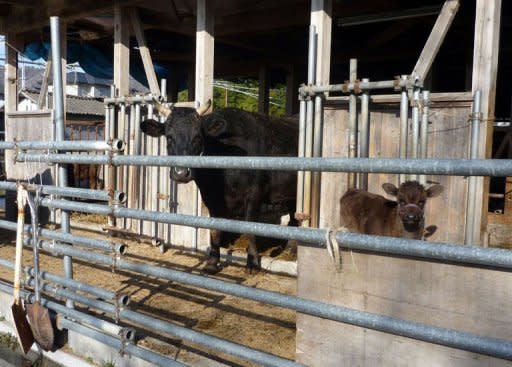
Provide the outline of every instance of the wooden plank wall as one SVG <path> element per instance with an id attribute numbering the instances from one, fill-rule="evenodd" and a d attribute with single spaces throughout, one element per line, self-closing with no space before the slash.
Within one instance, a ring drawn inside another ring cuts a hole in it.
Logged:
<path id="1" fill-rule="evenodd" d="M 469 121 L 470 103 L 469 99 L 454 102 L 450 96 L 439 98 L 435 94 L 431 97 L 434 101 L 430 108 L 428 146 L 428 158 L 468 158 L 469 146 Z M 464 237 L 467 179 L 460 177 L 438 176 L 427 176 L 427 181 L 444 184 L 445 190 L 442 195 L 427 204 L 426 225 L 436 225 L 440 228 L 431 239 L 435 241 L 454 242 L 463 243 Z M 370 158 L 398 158 L 399 119 L 399 105 L 390 99 L 380 102 L 378 98 L 373 98 L 370 107 Z M 341 101 L 326 107 L 324 128 L 323 157 L 348 157 L 348 114 L 346 101 Z M 339 217 L 339 199 L 346 190 L 346 180 L 343 173 L 322 173 L 322 182 L 320 227 L 336 227 L 340 224 L 332 220 Z M 387 181 L 398 186 L 398 175 L 378 174 L 369 174 L 369 191 L 384 194 L 381 185 Z M 438 213 L 450 213 L 440 220 Z"/>
<path id="2" fill-rule="evenodd" d="M 512 339 L 512 311 L 507 306 L 512 295 L 510 285 L 511 273 L 353 252 L 343 251 L 343 267 L 340 273 L 336 272 L 326 251 L 299 246 L 298 277 L 298 296 L 370 312 L 450 328 L 463 330 L 482 335 Z M 446 366 L 450 365 L 479 366 L 511 366 L 509 362 L 348 325 L 299 314 L 297 320 L 297 360 L 309 366 Z M 429 120 L 429 158 L 468 158 L 469 130 L 470 97 L 453 94 L 440 96 L 433 94 Z M 439 228 L 432 241 L 463 243 L 464 238 L 467 180 L 463 177 L 427 176 L 427 180 L 442 183 L 445 187 L 444 193 L 427 204 L 427 225 L 435 224 Z M 370 106 L 371 135 L 370 157 L 396 158 L 398 154 L 399 120 L 399 100 L 375 97 Z M 328 105 L 325 109 L 323 156 L 348 156 L 348 115 L 346 101 Z M 339 224 L 339 199 L 345 190 L 346 180 L 343 173 L 322 173 L 320 228 L 337 228 Z M 397 175 L 370 174 L 369 189 L 382 194 L 381 184 L 388 181 L 398 184 Z"/>

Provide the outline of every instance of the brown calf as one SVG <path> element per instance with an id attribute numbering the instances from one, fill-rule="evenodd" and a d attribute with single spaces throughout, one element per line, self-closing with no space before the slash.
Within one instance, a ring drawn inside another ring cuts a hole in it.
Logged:
<path id="1" fill-rule="evenodd" d="M 356 189 L 349 189 L 340 200 L 340 207 L 341 225 L 345 227 L 351 232 L 375 235 L 420 239 L 424 237 L 425 226 L 424 219 L 424 210 L 427 199 L 438 196 L 443 190 L 443 186 L 438 184 L 426 189 L 416 181 L 406 181 L 398 188 L 389 182 L 382 185 L 385 192 L 390 195 L 396 197 L 396 201 L 388 200 L 383 196 Z M 435 232 L 435 225 L 427 228 L 430 232 L 427 237 Z"/>

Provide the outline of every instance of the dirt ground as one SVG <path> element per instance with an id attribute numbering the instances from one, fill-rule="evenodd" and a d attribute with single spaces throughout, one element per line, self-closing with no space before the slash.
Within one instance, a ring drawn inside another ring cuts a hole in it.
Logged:
<path id="1" fill-rule="evenodd" d="M 183 326 L 293 360 L 295 356 L 295 312 L 285 309 L 163 280 L 111 269 L 101 265 L 91 264 L 74 258 L 73 267 L 75 279 L 114 291 L 125 293 L 131 297 L 131 308 Z M 163 337 L 155 330 L 145 330 L 137 325 L 138 344 L 172 357 L 191 365 L 200 358 L 206 357 L 231 366 L 251 366 L 255 364 L 195 345 Z M 163 254 L 156 248 L 147 244 L 116 238 L 116 242 L 125 242 L 128 246 L 128 252 L 123 256 L 126 260 L 141 262 L 184 271 L 199 274 L 204 260 L 203 254 L 180 250 L 170 249 Z M 214 278 L 251 287 L 270 290 L 292 295 L 296 295 L 296 279 L 291 276 L 272 274 L 264 271 L 251 275 L 247 274 L 243 266 L 228 264 Z M 15 233 L 0 229 L 0 256 L 14 262 Z M 43 253 L 41 257 L 41 269 L 62 275 L 62 260 Z M 97 230 L 76 229 L 72 224 L 72 234 L 94 237 L 100 237 L 105 235 Z M 12 272 L 0 267 L 0 280 L 12 282 Z M 31 249 L 24 249 L 24 265 L 31 265 L 32 258 Z"/>

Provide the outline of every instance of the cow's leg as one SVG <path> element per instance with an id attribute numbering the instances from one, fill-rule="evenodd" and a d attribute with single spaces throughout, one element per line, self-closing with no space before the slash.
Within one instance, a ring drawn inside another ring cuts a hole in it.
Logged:
<path id="1" fill-rule="evenodd" d="M 254 185 L 250 191 L 246 198 L 246 221 L 257 221 L 260 216 L 261 210 L 261 192 L 258 186 Z M 247 261 L 246 268 L 249 273 L 251 273 L 255 270 L 260 270 L 260 261 L 256 243 L 256 237 L 253 235 L 248 235 Z"/>
<path id="2" fill-rule="evenodd" d="M 220 270 L 219 261 L 220 263 L 220 251 L 222 232 L 219 230 L 210 229 L 210 242 L 211 246 L 208 258 L 206 264 L 203 269 L 205 272 L 213 274 Z"/>
<path id="3" fill-rule="evenodd" d="M 259 255 L 256 244 L 256 239 L 254 235 L 248 235 L 247 261 L 246 268 L 249 273 L 251 273 L 254 271 L 258 271 L 260 268 L 260 260 Z"/>

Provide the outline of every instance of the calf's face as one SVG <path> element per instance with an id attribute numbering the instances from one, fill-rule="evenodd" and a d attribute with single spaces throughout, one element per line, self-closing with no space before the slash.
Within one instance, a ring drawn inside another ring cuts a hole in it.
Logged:
<path id="1" fill-rule="evenodd" d="M 424 210 L 427 199 L 435 197 L 442 193 L 444 186 L 437 184 L 425 189 L 421 184 L 416 181 L 407 181 L 402 183 L 399 188 L 389 182 L 382 185 L 385 192 L 390 195 L 395 197 L 398 205 L 398 214 L 405 229 L 412 232 L 424 227 Z"/>

